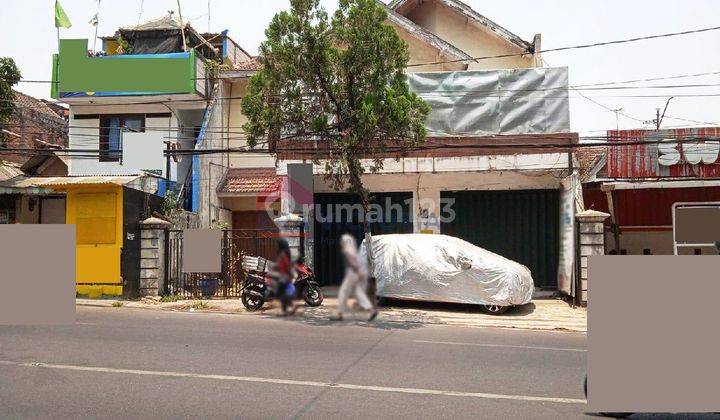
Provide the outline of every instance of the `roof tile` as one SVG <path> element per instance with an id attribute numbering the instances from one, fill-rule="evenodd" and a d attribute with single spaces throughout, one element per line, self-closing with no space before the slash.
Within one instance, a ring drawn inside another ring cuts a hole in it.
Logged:
<path id="1" fill-rule="evenodd" d="M 279 190 L 281 183 L 281 179 L 276 173 L 275 168 L 232 168 L 228 170 L 225 181 L 219 186 L 218 191 L 222 193 L 269 193 Z"/>

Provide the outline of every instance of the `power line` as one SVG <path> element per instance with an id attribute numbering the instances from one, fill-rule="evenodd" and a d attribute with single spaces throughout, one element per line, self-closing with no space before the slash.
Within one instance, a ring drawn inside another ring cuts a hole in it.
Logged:
<path id="1" fill-rule="evenodd" d="M 390 146 L 384 151 L 371 151 L 368 156 L 377 154 L 398 153 L 444 149 L 471 149 L 475 150 L 490 149 L 507 149 L 518 148 L 548 150 L 555 150 L 580 149 L 599 146 L 616 147 L 668 143 L 665 138 L 657 140 L 648 139 L 636 140 L 625 140 L 627 137 L 613 136 L 605 136 L 603 142 L 553 143 L 505 143 L 467 144 L 451 144 L 434 141 L 429 145 L 422 145 L 411 147 Z M 256 153 L 262 154 L 275 153 L 311 153 L 316 152 L 320 153 L 331 151 L 330 147 L 317 150 L 313 150 L 301 147 L 289 147 L 271 152 L 267 150 L 243 147 L 241 148 L 190 149 L 164 150 L 163 155 L 168 156 L 189 156 L 213 154 Z M 71 155 L 77 153 L 84 155 L 95 153 L 115 153 L 122 150 L 85 149 L 42 149 L 20 148 L 0 149 L 0 153 L 6 153 L 29 152 L 39 154 L 55 154 L 59 153 Z M 686 135 L 673 138 L 673 143 L 681 144 L 688 143 L 696 143 L 700 141 L 709 141 L 716 142 L 720 141 L 720 136 L 696 136 Z M 557 140 L 571 140 L 570 136 L 563 137 L 558 134 Z M 614 141 L 609 139 L 619 139 Z"/>
<path id="2" fill-rule="evenodd" d="M 410 64 L 406 67 L 412 67 L 462 62 L 483 60 L 524 56 L 532 53 L 539 54 L 554 52 L 589 48 L 603 46 L 621 44 L 676 36 L 694 34 L 713 31 L 720 30 L 720 26 L 706 28 L 661 34 L 610 41 L 592 43 L 561 47 L 554 48 L 531 52 L 527 51 L 522 53 L 513 53 L 488 56 L 473 57 L 469 59 L 460 59 Z"/>

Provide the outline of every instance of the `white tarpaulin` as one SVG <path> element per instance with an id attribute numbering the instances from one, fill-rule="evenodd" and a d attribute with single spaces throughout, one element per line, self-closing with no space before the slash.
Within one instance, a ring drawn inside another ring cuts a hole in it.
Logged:
<path id="1" fill-rule="evenodd" d="M 408 73 L 409 88 L 430 105 L 431 111 L 426 120 L 426 126 L 430 136 L 481 136 L 509 134 L 561 133 L 570 131 L 569 115 L 568 68 L 530 68 L 522 69 Z"/>
<path id="2" fill-rule="evenodd" d="M 374 266 L 374 275 L 377 280 L 377 295 L 383 297 L 443 302 L 498 305 L 503 306 L 527 304 L 532 299 L 534 284 L 529 269 L 522 265 L 457 238 L 444 235 L 426 234 L 393 234 L 372 236 Z M 361 247 L 361 261 L 366 261 L 366 240 Z"/>

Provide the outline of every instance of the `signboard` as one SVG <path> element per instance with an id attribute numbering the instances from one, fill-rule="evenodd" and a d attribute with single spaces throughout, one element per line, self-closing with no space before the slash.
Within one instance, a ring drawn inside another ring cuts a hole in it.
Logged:
<path id="1" fill-rule="evenodd" d="M 609 178 L 657 178 L 668 177 L 713 178 L 720 177 L 720 127 L 661 130 L 636 130 L 608 131 L 609 142 L 637 142 L 641 144 L 614 146 L 609 147 L 608 154 L 607 173 Z"/>
<path id="2" fill-rule="evenodd" d="M 167 133 L 160 131 L 152 131 L 150 132 L 122 132 L 122 139 L 123 143 L 122 150 L 123 158 L 122 162 L 123 166 L 139 171 L 143 170 L 163 175 L 165 166 L 164 149 L 164 137 Z"/>
<path id="3" fill-rule="evenodd" d="M 714 247 L 717 242 L 720 242 L 720 202 L 708 202 L 706 203 L 675 203 L 673 206 L 673 226 L 674 252 L 677 256 L 679 248 L 685 247 L 689 248 Z"/>

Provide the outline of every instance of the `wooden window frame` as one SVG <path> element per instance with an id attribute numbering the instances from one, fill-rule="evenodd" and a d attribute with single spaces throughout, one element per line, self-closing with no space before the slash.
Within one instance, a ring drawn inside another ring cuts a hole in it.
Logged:
<path id="1" fill-rule="evenodd" d="M 120 162 L 122 154 L 122 142 L 120 145 L 120 149 L 117 151 L 113 151 L 109 150 L 109 120 L 112 118 L 118 118 L 120 122 L 119 126 L 121 129 L 125 129 L 125 123 L 127 119 L 141 119 L 141 127 L 139 132 L 145 132 L 146 126 L 146 113 L 134 114 L 127 113 L 129 114 L 104 114 L 99 116 L 99 123 L 100 129 L 99 134 L 99 162 Z"/>

